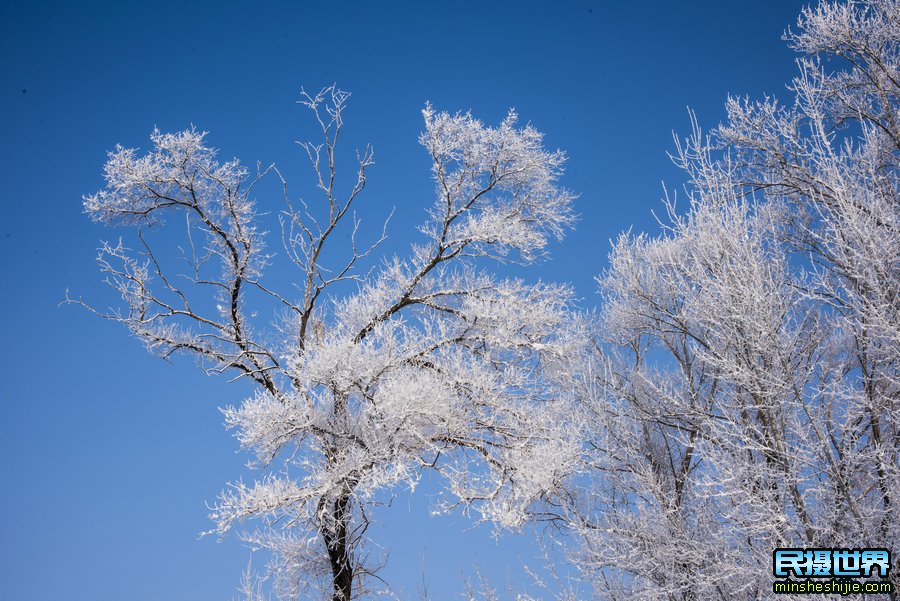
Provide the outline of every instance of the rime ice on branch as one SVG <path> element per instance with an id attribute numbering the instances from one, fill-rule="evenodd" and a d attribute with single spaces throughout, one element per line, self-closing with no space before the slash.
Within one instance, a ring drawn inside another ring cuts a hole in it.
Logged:
<path id="1" fill-rule="evenodd" d="M 223 412 L 243 447 L 253 451 L 267 474 L 252 484 L 231 483 L 210 512 L 218 534 L 225 534 L 236 524 L 252 518 L 259 528 L 244 535 L 251 545 L 273 550 L 272 571 L 279 594 L 289 598 L 317 586 L 335 601 L 360 596 L 376 564 L 366 562 L 365 534 L 374 498 L 402 484 L 414 487 L 423 469 L 439 471 L 447 484 L 443 510 L 459 506 L 503 527 L 519 527 L 541 501 L 555 494 L 580 449 L 566 428 L 570 363 L 587 342 L 586 328 L 573 309 L 570 287 L 497 278 L 484 268 L 486 258 L 528 263 L 545 254 L 547 243 L 573 225 L 572 194 L 558 186 L 565 156 L 543 149 L 541 134 L 529 125 L 519 126 L 512 111 L 497 127 L 487 127 L 469 115 L 440 113 L 427 105 L 421 143 L 431 157 L 436 199 L 420 229 L 425 238 L 403 258 L 392 258 L 368 278 L 357 265 L 376 248 L 357 249 L 353 208 L 366 184 L 366 170 L 372 163 L 371 148 L 360 153 L 350 193 L 339 195 L 335 151 L 349 94 L 332 87 L 302 98 L 321 130 L 322 143 L 304 144 L 322 199 L 321 205 L 288 202 L 282 221 L 284 251 L 297 267 L 296 288 L 262 280 L 268 260 L 251 192 L 256 182 L 275 167 L 251 174 L 236 161 L 220 163 L 197 131 L 152 135 L 153 148 L 145 155 L 119 147 L 108 156 L 105 190 L 85 198 L 85 209 L 96 221 L 136 227 L 141 253 L 133 254 L 122 244 L 104 246 L 98 260 L 111 285 L 121 293 L 125 310 L 105 316 L 122 322 L 152 350 L 166 357 L 178 352 L 196 355 L 209 370 L 234 373 L 257 384 L 256 394 Z M 170 272 L 146 235 L 151 228 L 172 227 L 166 221 L 186 220 L 191 247 L 181 255 L 189 268 L 181 273 Z M 272 333 L 253 331 L 249 317 L 259 296 L 269 297 L 286 309 L 280 345 L 271 344 Z M 350 261 L 336 268 L 322 263 L 342 227 L 352 228 Z M 357 280 L 358 291 L 341 297 L 333 284 Z"/>
<path id="2" fill-rule="evenodd" d="M 900 84 L 900 3 L 894 0 L 822 4 L 802 11 L 798 30 L 785 37 L 800 54 L 798 76 L 792 81 L 793 102 L 728 100 L 728 121 L 705 138 L 694 121 L 694 135 L 678 145 L 675 160 L 688 174 L 688 207 L 681 213 L 668 201 L 669 216 L 659 237 L 623 235 L 613 247 L 609 268 L 599 280 L 604 300 L 604 352 L 594 364 L 594 388 L 583 393 L 591 449 L 587 459 L 595 479 L 573 505 L 571 520 L 585 544 L 577 560 L 603 599 L 770 599 L 772 551 L 777 547 L 897 548 L 900 541 Z"/>

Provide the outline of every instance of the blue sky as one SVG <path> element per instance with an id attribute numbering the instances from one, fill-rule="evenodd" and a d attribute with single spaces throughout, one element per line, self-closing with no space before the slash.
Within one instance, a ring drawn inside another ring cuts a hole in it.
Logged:
<path id="1" fill-rule="evenodd" d="M 312 188 L 296 141 L 312 135 L 304 110 L 296 102 L 301 85 L 312 91 L 334 82 L 353 93 L 347 117 L 347 148 L 372 142 L 376 155 L 364 201 L 369 225 L 395 207 L 387 252 L 403 253 L 431 201 L 428 158 L 416 142 L 426 99 L 443 111 L 469 110 L 488 123 L 497 123 L 511 106 L 546 135 L 546 144 L 570 154 L 564 185 L 579 194 L 577 230 L 551 249 L 553 259 L 521 272 L 525 278 L 573 282 L 586 307 L 597 307 L 593 279 L 604 267 L 610 239 L 626 228 L 653 230 L 663 182 L 676 189 L 683 180 L 665 154 L 673 149 L 672 132 L 688 133 L 688 105 L 707 129 L 722 120 L 725 95 L 788 96 L 784 86 L 793 72 L 793 55 L 779 36 L 796 18 L 801 2 L 781 0 L 741 3 L 698 1 L 634 3 L 594 2 L 399 3 L 303 2 L 261 5 L 232 2 L 10 3 L 0 19 L 0 164 L 1 366 L 0 456 L 3 462 L 0 502 L 0 597 L 19 600 L 230 600 L 249 553 L 235 540 L 196 539 L 209 526 L 206 507 L 226 482 L 246 473 L 235 440 L 224 430 L 218 407 L 239 402 L 247 390 L 203 375 L 189 359 L 168 364 L 147 354 L 123 329 L 61 303 L 67 288 L 102 307 L 114 303 L 93 261 L 100 239 L 115 239 L 120 233 L 94 224 L 82 213 L 81 196 L 99 189 L 105 153 L 117 143 L 146 148 L 151 129 L 179 130 L 195 124 L 226 159 L 236 155 L 248 164 L 276 162 L 289 176 L 293 192 L 306 195 Z M 414 598 L 424 571 L 433 599 L 454 599 L 474 564 L 499 585 L 522 579 L 521 561 L 534 561 L 535 549 L 527 537 L 494 538 L 459 515 L 429 518 L 428 485 L 424 494 L 398 496 L 380 515 L 374 534 L 392 556 L 384 576 L 404 598 Z M 277 212 L 279 199 L 271 187 L 258 195 L 259 205 Z"/>

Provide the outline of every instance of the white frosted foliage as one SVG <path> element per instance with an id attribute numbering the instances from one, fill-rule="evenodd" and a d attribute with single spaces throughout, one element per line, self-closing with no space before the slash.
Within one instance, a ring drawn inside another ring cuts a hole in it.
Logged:
<path id="1" fill-rule="evenodd" d="M 542 503 L 557 494 L 581 449 L 568 428 L 572 398 L 566 382 L 569 358 L 584 351 L 589 329 L 574 309 L 573 291 L 565 286 L 500 278 L 485 269 L 491 259 L 527 263 L 546 255 L 548 240 L 560 238 L 573 221 L 572 194 L 558 186 L 565 154 L 544 149 L 541 134 L 531 125 L 520 126 L 512 112 L 496 127 L 488 127 L 469 115 L 439 113 L 427 105 L 421 142 L 431 158 L 436 198 L 407 257 L 388 258 L 368 273 L 362 267 L 385 236 L 367 248 L 357 245 L 359 222 L 355 214 L 373 156 L 370 148 L 360 152 L 349 190 L 340 189 L 335 150 L 349 94 L 332 87 L 303 98 L 321 132 L 322 142 L 300 144 L 310 161 L 320 202 L 292 201 L 285 182 L 286 207 L 281 217 L 283 255 L 297 268 L 294 282 L 265 281 L 265 266 L 280 256 L 264 253 L 261 219 L 251 192 L 264 175 L 281 177 L 274 165 L 251 176 L 236 160 L 220 163 L 200 132 L 153 133 L 148 153 L 117 147 L 106 164 L 106 189 L 84 198 L 85 209 L 96 221 L 138 228 L 138 252 L 121 245 L 105 245 L 98 260 L 111 285 L 122 294 L 125 309 L 110 314 L 161 355 L 193 354 L 210 373 L 224 372 L 255 383 L 255 392 L 241 403 L 223 409 L 226 423 L 263 473 L 256 483 L 231 483 L 210 510 L 217 534 L 224 535 L 242 522 L 257 528 L 242 535 L 251 547 L 271 549 L 275 592 L 292 598 L 317 588 L 335 601 L 364 595 L 378 559 L 367 560 L 366 527 L 377 503 L 402 488 L 414 489 L 424 469 L 437 470 L 447 485 L 440 509 L 458 508 L 502 527 L 520 527 Z M 153 232 L 187 222 L 180 269 L 154 246 Z M 284 308 L 284 318 L 268 333 L 255 318 L 260 297 Z M 342 233 L 349 233 L 344 264 L 330 264 Z M 261 595 L 248 574 L 244 588 L 249 599 Z"/>

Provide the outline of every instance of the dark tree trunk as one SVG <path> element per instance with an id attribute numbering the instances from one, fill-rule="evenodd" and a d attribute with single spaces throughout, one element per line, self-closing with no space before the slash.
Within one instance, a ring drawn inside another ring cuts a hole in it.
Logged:
<path id="1" fill-rule="evenodd" d="M 332 509 L 333 529 L 324 528 L 323 535 L 329 558 L 333 579 L 333 590 L 332 601 L 350 601 L 352 593 L 353 569 L 348 543 L 349 501 L 349 496 L 343 496 L 333 502 Z"/>

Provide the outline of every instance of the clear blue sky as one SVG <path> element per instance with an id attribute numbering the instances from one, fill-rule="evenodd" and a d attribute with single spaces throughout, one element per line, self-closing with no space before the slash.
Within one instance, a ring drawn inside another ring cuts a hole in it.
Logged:
<path id="1" fill-rule="evenodd" d="M 206 508 L 225 482 L 246 474 L 235 440 L 224 429 L 217 407 L 240 402 L 245 390 L 201 374 L 188 359 L 169 364 L 150 356 L 122 328 L 60 303 L 67 289 L 102 306 L 112 302 L 93 261 L 99 240 L 119 236 L 82 215 L 81 196 L 99 189 L 105 153 L 116 144 L 147 147 L 150 129 L 175 130 L 193 125 L 210 132 L 209 143 L 249 164 L 276 162 L 287 172 L 297 193 L 310 189 L 295 140 L 311 134 L 303 111 L 295 102 L 301 85 L 312 90 L 334 82 L 353 93 L 347 119 L 350 144 L 373 143 L 377 155 L 365 201 L 376 216 L 396 206 L 389 250 L 401 253 L 431 201 L 428 158 L 416 142 L 426 99 L 442 110 L 467 110 L 493 124 L 511 107 L 545 133 L 548 146 L 566 149 L 570 157 L 564 185 L 580 194 L 577 231 L 552 249 L 553 259 L 524 273 L 525 277 L 573 282 L 587 307 L 597 306 L 592 278 L 604 268 L 610 240 L 625 228 L 653 229 L 663 181 L 675 188 L 683 181 L 668 159 L 673 131 L 687 133 L 689 105 L 707 128 L 721 121 L 726 94 L 787 96 L 784 86 L 793 71 L 793 56 L 779 36 L 800 11 L 798 1 L 722 2 L 594 2 L 413 3 L 297 2 L 259 6 L 232 2 L 9 3 L 0 20 L 0 204 L 0 266 L 0 366 L 2 487 L 0 497 L 0 598 L 19 601 L 174 600 L 230 600 L 249 553 L 235 540 L 196 539 L 209 525 Z M 471 530 L 463 517 L 428 518 L 429 495 L 401 496 L 377 517 L 376 537 L 392 554 L 385 576 L 404 598 L 414 598 L 423 564 L 433 599 L 454 599 L 474 564 L 499 585 L 522 578 L 520 563 L 536 553 L 526 537 L 493 540 L 488 529 Z M 260 206 L 278 210 L 278 198 L 259 197 Z"/>

